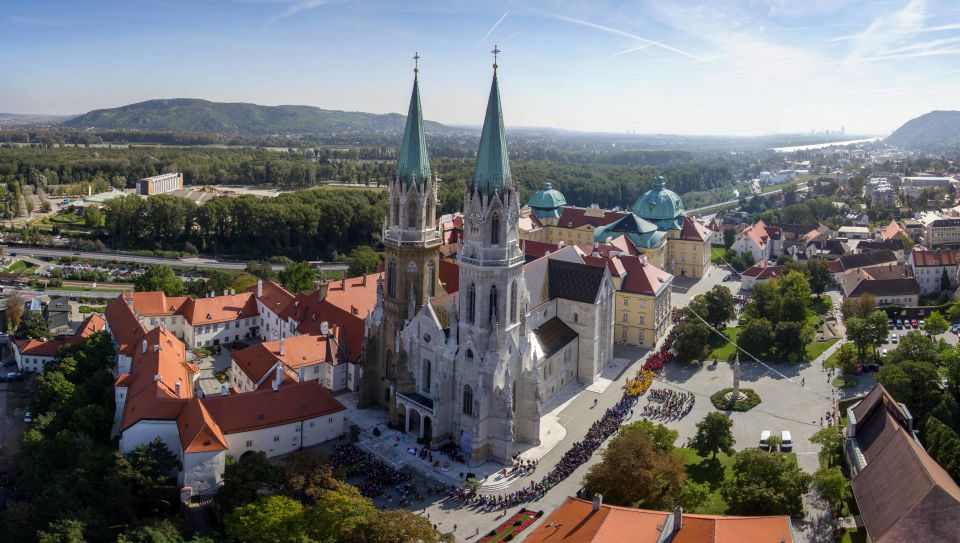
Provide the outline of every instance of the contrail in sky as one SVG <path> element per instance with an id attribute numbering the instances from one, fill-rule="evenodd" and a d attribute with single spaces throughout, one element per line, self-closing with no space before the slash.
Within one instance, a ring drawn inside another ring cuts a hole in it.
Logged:
<path id="1" fill-rule="evenodd" d="M 486 33 L 480 41 L 478 42 L 477 47 L 483 44 L 483 43 L 494 31 L 501 23 L 505 20 L 509 13 L 509 11 L 506 11 L 493 25 Z"/>

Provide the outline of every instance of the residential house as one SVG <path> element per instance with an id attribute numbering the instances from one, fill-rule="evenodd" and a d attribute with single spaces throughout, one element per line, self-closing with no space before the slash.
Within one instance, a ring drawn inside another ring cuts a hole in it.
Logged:
<path id="1" fill-rule="evenodd" d="M 958 261 L 956 251 L 947 249 L 933 250 L 922 250 L 914 249 L 909 256 L 909 264 L 913 271 L 913 275 L 920 287 L 920 295 L 934 294 L 943 291 L 944 276 L 946 277 L 951 290 L 958 285 Z"/>
<path id="2" fill-rule="evenodd" d="M 738 254 L 751 253 L 755 262 L 769 260 L 780 253 L 778 249 L 780 239 L 779 230 L 768 226 L 761 220 L 756 223 L 745 228 L 740 232 L 731 248 Z"/>
<path id="3" fill-rule="evenodd" d="M 741 289 L 747 291 L 751 290 L 757 283 L 762 283 L 777 278 L 787 271 L 785 266 L 775 265 L 768 264 L 768 261 L 762 261 L 748 268 L 741 273 Z"/>
<path id="4" fill-rule="evenodd" d="M 81 324 L 74 333 L 64 338 L 57 338 L 48 340 L 42 339 L 22 339 L 12 342 L 14 354 L 14 359 L 20 372 L 42 372 L 47 364 L 55 359 L 61 347 L 78 343 L 84 339 L 105 329 L 105 320 L 101 315 L 94 313 L 87 317 Z"/>
<path id="5" fill-rule="evenodd" d="M 309 380 L 319 381 L 324 387 L 333 392 L 337 392 L 346 389 L 347 373 L 338 339 L 338 327 L 328 325 L 327 334 L 313 335 L 297 335 L 255 345 L 231 352 L 231 385 L 241 392 L 248 392 L 269 386 L 279 367 L 294 382 L 303 382 Z"/>
<path id="6" fill-rule="evenodd" d="M 844 296 L 848 298 L 855 298 L 868 294 L 874 296 L 878 305 L 916 306 L 919 302 L 920 289 L 908 266 L 897 264 L 888 264 L 879 266 L 857 268 L 844 272 L 841 281 Z"/>

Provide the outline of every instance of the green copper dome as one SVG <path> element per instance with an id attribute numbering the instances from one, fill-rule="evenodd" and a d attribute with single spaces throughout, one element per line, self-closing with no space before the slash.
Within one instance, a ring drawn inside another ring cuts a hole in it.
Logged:
<path id="1" fill-rule="evenodd" d="M 655 182 L 653 188 L 639 197 L 635 203 L 633 211 L 638 216 L 657 225 L 660 230 L 681 228 L 685 210 L 681 198 L 674 192 L 665 188 L 663 177 L 658 177 Z"/>
<path id="2" fill-rule="evenodd" d="M 397 166 L 397 174 L 407 187 L 413 184 L 420 185 L 424 180 L 429 178 L 431 174 L 423 127 L 418 81 L 415 77 L 411 99 L 404 132 L 400 154 Z"/>
<path id="3" fill-rule="evenodd" d="M 505 187 L 513 184 L 505 138 L 499 89 L 497 76 L 495 72 L 493 79 L 488 101 L 475 168 L 472 188 L 486 194 L 491 194 L 495 191 L 503 192 Z"/>
<path id="4" fill-rule="evenodd" d="M 527 204 L 538 217 L 543 218 L 553 217 L 554 218 L 559 217 L 561 212 L 561 207 L 567 205 L 565 198 L 560 191 L 553 189 L 552 184 L 548 182 L 540 190 L 532 194 Z"/>

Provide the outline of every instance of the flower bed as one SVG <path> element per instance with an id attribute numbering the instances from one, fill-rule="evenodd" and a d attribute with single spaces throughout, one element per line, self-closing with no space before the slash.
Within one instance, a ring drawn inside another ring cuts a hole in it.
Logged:
<path id="1" fill-rule="evenodd" d="M 511 541 L 525 529 L 538 519 L 543 513 L 541 510 L 536 512 L 522 509 L 495 529 L 479 540 L 480 543 L 497 543 L 503 541 Z"/>
<path id="2" fill-rule="evenodd" d="M 747 411 L 760 404 L 761 400 L 758 394 L 751 389 L 740 388 L 740 393 L 747 396 L 747 399 L 731 403 L 727 396 L 732 393 L 732 388 L 724 388 L 715 393 L 710 397 L 713 404 L 718 410 Z"/>

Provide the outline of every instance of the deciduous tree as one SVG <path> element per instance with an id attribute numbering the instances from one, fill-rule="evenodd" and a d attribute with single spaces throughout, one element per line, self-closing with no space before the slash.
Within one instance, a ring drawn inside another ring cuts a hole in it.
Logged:
<path id="1" fill-rule="evenodd" d="M 293 293 L 305 292 L 310 291 L 313 287 L 313 282 L 316 276 L 314 271 L 306 261 L 292 263 L 279 273 L 279 278 L 284 288 Z"/>
<path id="2" fill-rule="evenodd" d="M 142 275 L 134 279 L 134 286 L 135 290 L 143 292 L 156 291 L 162 291 L 169 296 L 175 296 L 182 295 L 185 291 L 183 282 L 180 278 L 176 276 L 171 267 L 164 265 L 158 266 L 149 266 Z"/>
<path id="3" fill-rule="evenodd" d="M 40 311 L 26 311 L 23 315 L 14 335 L 18 338 L 30 338 L 35 339 L 50 338 L 50 332 L 48 323 Z"/>
<path id="4" fill-rule="evenodd" d="M 747 449 L 737 453 L 732 467 L 733 477 L 724 483 L 721 493 L 728 505 L 728 513 L 743 515 L 784 515 L 799 516 L 803 511 L 802 495 L 807 492 L 811 482 L 811 476 L 801 471 L 795 462 L 789 461 L 785 455 L 778 453 L 771 454 L 757 449 Z"/>
<path id="5" fill-rule="evenodd" d="M 935 336 L 944 333 L 949 327 L 949 322 L 938 312 L 934 312 L 924 320 L 924 331 L 930 335 Z"/>
<path id="6" fill-rule="evenodd" d="M 705 457 L 709 455 L 714 461 L 718 453 L 733 454 L 733 447 L 735 440 L 732 434 L 732 419 L 723 413 L 715 411 L 707 414 L 696 426 L 697 430 L 695 435 L 689 439 L 688 446 L 696 451 L 700 456 Z"/>

